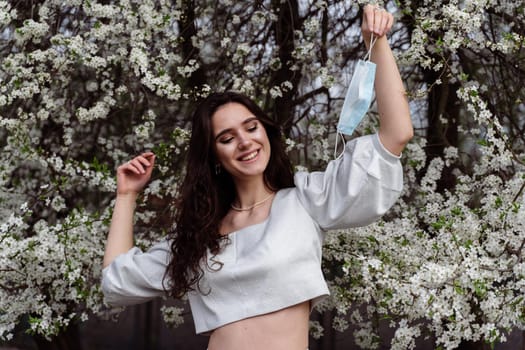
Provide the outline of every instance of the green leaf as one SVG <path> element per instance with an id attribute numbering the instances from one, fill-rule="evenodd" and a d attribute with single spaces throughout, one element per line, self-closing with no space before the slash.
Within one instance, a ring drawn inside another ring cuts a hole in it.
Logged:
<path id="1" fill-rule="evenodd" d="M 379 243 L 375 237 L 370 235 L 366 237 L 369 242 L 370 240 L 370 242 L 375 244 L 378 245 Z"/>
<path id="2" fill-rule="evenodd" d="M 464 295 L 465 293 L 464 289 L 461 287 L 458 281 L 454 281 L 454 290 L 457 294 Z"/>
<path id="3" fill-rule="evenodd" d="M 474 291 L 477 297 L 482 298 L 487 294 L 487 289 L 485 283 L 481 280 L 475 280 L 473 284 L 474 284 Z"/>
<path id="4" fill-rule="evenodd" d="M 438 220 L 436 222 L 432 223 L 431 222 L 431 227 L 435 229 L 436 230 L 440 230 L 440 229 L 445 227 L 449 225 L 449 224 L 444 216 L 440 216 Z"/>
<path id="5" fill-rule="evenodd" d="M 487 140 L 483 139 L 479 139 L 478 141 L 477 139 L 477 144 L 481 146 L 488 146 L 489 144 Z"/>
<path id="6" fill-rule="evenodd" d="M 459 207 L 454 207 L 451 211 L 452 215 L 457 216 L 463 216 L 463 212 L 461 208 Z"/>

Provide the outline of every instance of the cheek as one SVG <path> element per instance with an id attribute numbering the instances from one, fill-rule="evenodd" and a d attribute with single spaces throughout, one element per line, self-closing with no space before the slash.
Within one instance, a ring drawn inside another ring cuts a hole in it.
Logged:
<path id="1" fill-rule="evenodd" d="M 214 149 L 215 157 L 216 157 L 218 161 L 223 162 L 224 160 L 228 158 L 231 153 L 230 147 L 227 146 L 229 145 L 225 145 L 219 144 L 221 145 L 217 145 Z"/>
<path id="2" fill-rule="evenodd" d="M 258 140 L 259 138 L 259 142 L 263 143 L 269 146 L 270 143 L 269 140 L 268 136 L 265 130 L 261 126 L 260 130 L 261 130 L 257 135 Z"/>
<path id="3" fill-rule="evenodd" d="M 269 139 L 266 133 L 264 133 L 264 142 L 268 149 L 268 154 L 272 153 L 271 152 L 271 144 Z"/>
<path id="4" fill-rule="evenodd" d="M 261 143 L 264 147 L 266 151 L 265 153 L 266 161 L 267 162 L 269 162 L 271 157 L 271 145 L 269 139 L 264 134 L 264 138 L 261 139 Z"/>

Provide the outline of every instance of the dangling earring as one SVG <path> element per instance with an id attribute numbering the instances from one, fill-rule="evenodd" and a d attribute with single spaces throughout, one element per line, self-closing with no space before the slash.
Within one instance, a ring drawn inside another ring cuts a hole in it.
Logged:
<path id="1" fill-rule="evenodd" d="M 221 173 L 221 164 L 219 163 L 218 162 L 215 166 L 215 174 L 218 175 Z"/>

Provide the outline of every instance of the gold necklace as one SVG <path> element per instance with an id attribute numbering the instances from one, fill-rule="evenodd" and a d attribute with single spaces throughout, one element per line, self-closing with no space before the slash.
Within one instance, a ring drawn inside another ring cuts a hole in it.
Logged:
<path id="1" fill-rule="evenodd" d="M 238 207 L 233 204 L 233 203 L 230 205 L 232 209 L 236 210 L 237 211 L 247 211 L 257 207 L 261 205 L 270 199 L 274 194 L 275 193 L 271 193 L 271 194 L 262 200 L 258 202 L 257 202 L 252 205 L 248 207 Z"/>

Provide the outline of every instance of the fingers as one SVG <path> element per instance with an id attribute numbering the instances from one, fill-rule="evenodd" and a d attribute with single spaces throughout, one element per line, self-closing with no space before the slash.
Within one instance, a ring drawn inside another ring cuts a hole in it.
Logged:
<path id="1" fill-rule="evenodd" d="M 386 34 L 387 25 L 388 21 L 388 13 L 385 14 L 387 15 L 383 15 L 383 12 L 385 12 L 385 10 L 381 10 L 379 11 L 375 11 L 376 16 L 375 17 L 374 29 L 379 36 Z"/>
<path id="2" fill-rule="evenodd" d="M 155 155 L 151 152 L 146 152 L 140 155 L 139 155 L 127 162 L 118 167 L 124 170 L 130 171 L 138 175 L 142 174 L 146 174 L 147 172 L 151 172 L 154 164 L 155 159 Z"/>
<path id="3" fill-rule="evenodd" d="M 364 7 L 363 22 L 363 31 L 376 35 L 380 37 L 388 33 L 388 32 L 392 27 L 394 20 L 393 15 L 388 12 L 380 6 L 368 4 Z"/>
<path id="4" fill-rule="evenodd" d="M 386 25 L 386 29 L 385 34 L 389 32 L 391 29 L 394 23 L 394 16 L 390 13 L 388 13 L 387 20 L 388 18 Z"/>

